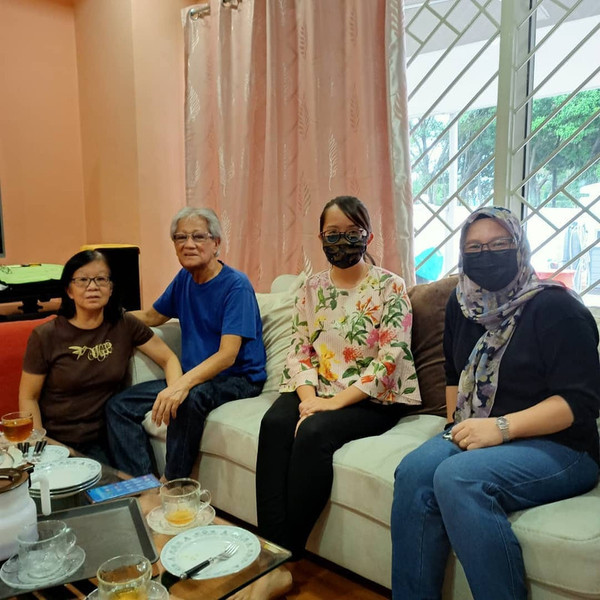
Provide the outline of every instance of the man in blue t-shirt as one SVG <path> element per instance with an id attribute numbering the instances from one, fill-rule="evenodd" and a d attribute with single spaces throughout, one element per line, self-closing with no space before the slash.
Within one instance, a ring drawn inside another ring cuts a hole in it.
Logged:
<path id="1" fill-rule="evenodd" d="M 165 380 L 153 381 L 138 384 L 113 397 L 107 404 L 107 423 L 109 444 L 115 464 L 120 469 L 135 476 L 152 472 L 150 443 L 142 425 L 145 414 L 151 407 L 154 424 L 168 424 L 165 477 L 169 480 L 189 476 L 198 452 L 205 420 L 211 410 L 229 401 L 259 395 L 266 377 L 266 355 L 262 338 L 262 323 L 253 288 L 246 275 L 217 260 L 221 239 L 221 226 L 215 213 L 209 209 L 186 207 L 176 214 L 171 225 L 171 236 L 182 268 L 152 308 L 132 313 L 149 326 L 159 326 L 171 318 L 178 318 L 181 326 L 183 375 L 169 387 Z"/>

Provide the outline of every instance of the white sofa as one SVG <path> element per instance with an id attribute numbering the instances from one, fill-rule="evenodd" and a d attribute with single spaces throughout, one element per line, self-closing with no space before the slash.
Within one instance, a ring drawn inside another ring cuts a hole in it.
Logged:
<path id="1" fill-rule="evenodd" d="M 455 282 L 446 281 L 416 286 L 410 291 L 414 313 L 413 346 L 422 393 L 427 397 L 424 410 L 438 414 L 416 414 L 405 418 L 385 434 L 348 443 L 334 454 L 334 479 L 331 499 L 310 536 L 308 550 L 383 586 L 390 587 L 391 553 L 389 522 L 394 470 L 404 456 L 443 428 L 443 384 L 441 339 L 445 301 Z M 256 524 L 256 507 L 254 483 L 258 433 L 262 416 L 278 395 L 277 387 L 290 336 L 290 326 L 294 295 L 304 278 L 285 275 L 274 280 L 271 294 L 257 294 L 263 321 L 268 377 L 261 396 L 229 403 L 210 413 L 202 440 L 198 465 L 198 477 L 204 487 L 210 489 L 216 507 L 249 523 Z M 523 548 L 532 600 L 600 598 L 600 492 L 597 488 L 584 496 L 512 514 L 511 521 Z M 472 598 L 460 564 L 452 557 L 448 565 L 444 594 L 444 599 L 467 600 Z M 162 376 L 161 370 L 138 352 L 132 360 L 131 375 L 134 383 Z M 148 417 L 144 425 L 150 434 L 159 469 L 164 467 L 165 429 L 155 429 Z M 179 353 L 180 337 L 178 322 L 171 321 L 156 330 Z"/>

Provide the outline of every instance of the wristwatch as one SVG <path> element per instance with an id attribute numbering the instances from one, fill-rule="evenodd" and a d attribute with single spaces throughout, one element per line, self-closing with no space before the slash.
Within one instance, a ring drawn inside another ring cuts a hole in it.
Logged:
<path id="1" fill-rule="evenodd" d="M 509 422 L 505 416 L 500 416 L 496 418 L 496 424 L 500 431 L 502 435 L 502 443 L 506 443 L 510 441 L 509 428 Z"/>

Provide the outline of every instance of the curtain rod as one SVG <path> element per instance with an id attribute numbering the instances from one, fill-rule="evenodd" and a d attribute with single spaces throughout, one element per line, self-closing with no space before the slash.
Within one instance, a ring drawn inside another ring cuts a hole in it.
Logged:
<path id="1" fill-rule="evenodd" d="M 193 20 L 197 20 L 211 14 L 210 13 L 210 3 L 194 5 L 188 12 L 189 17 Z M 221 0 L 221 5 L 226 8 L 237 9 L 241 0 Z"/>

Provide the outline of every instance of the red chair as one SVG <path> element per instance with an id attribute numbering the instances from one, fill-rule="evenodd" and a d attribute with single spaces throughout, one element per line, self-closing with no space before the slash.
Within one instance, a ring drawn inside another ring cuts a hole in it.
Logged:
<path id="1" fill-rule="evenodd" d="M 32 330 L 39 325 L 55 317 L 51 316 L 43 319 L 0 322 L 0 416 L 4 414 L 18 410 L 18 392 L 23 359 L 28 339 Z"/>

